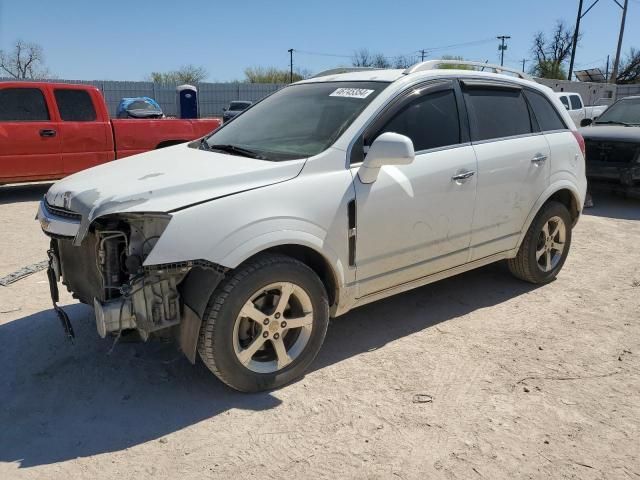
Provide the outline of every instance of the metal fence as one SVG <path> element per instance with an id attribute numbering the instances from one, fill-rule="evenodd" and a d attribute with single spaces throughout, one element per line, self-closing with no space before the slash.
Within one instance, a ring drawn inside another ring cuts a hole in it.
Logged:
<path id="1" fill-rule="evenodd" d="M 166 115 L 172 116 L 177 115 L 177 100 L 176 85 L 167 85 L 141 81 L 104 81 L 60 80 L 49 80 L 53 82 L 83 84 L 96 86 L 102 91 L 111 116 L 115 116 L 117 107 L 122 98 L 127 97 L 148 96 L 154 98 L 161 106 Z M 198 90 L 198 99 L 199 113 L 201 117 L 222 116 L 222 109 L 233 100 L 246 100 L 254 102 L 283 87 L 287 84 L 255 84 L 234 82 L 234 83 L 203 83 L 195 84 Z M 580 93 L 588 105 L 610 104 L 617 98 L 633 95 L 640 95 L 640 85 L 614 85 L 610 84 L 544 79 L 539 78 L 535 80 L 550 87 L 555 91 L 564 91 Z"/>
<path id="2" fill-rule="evenodd" d="M 111 116 L 115 116 L 117 107 L 121 99 L 127 97 L 149 96 L 155 99 L 161 106 L 166 115 L 177 115 L 177 100 L 176 85 L 169 85 L 138 81 L 103 81 L 99 80 L 93 81 L 52 79 L 51 82 L 81 84 L 95 86 L 101 90 L 104 97 Z M 227 106 L 231 100 L 246 100 L 254 102 L 287 85 L 285 84 L 253 84 L 236 82 L 238 83 L 199 83 L 195 85 L 198 90 L 198 104 L 200 117 L 206 117 L 221 116 L 223 107 Z"/>
<path id="3" fill-rule="evenodd" d="M 619 85 L 617 88 L 617 98 L 621 98 L 636 95 L 640 95 L 640 84 L 633 84 L 629 85 Z"/>

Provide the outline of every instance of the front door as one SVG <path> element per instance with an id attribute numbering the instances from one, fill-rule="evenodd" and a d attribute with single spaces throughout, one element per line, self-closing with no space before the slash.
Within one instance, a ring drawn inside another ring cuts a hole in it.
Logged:
<path id="1" fill-rule="evenodd" d="M 363 184 L 357 176 L 357 166 L 353 167 L 356 194 L 357 224 L 355 264 L 360 297 L 463 264 L 467 261 L 477 182 L 475 153 L 467 141 L 467 131 L 461 127 L 460 116 L 461 100 L 454 88 L 453 82 L 446 82 L 415 88 L 390 108 L 392 113 L 371 133 L 365 133 L 365 145 L 385 131 L 407 135 L 413 141 L 416 154 L 414 162 L 410 165 L 382 167 L 375 183 Z"/>
<path id="2" fill-rule="evenodd" d="M 62 169 L 61 142 L 56 122 L 51 119 L 44 92 L 40 88 L 14 86 L 0 87 L 0 183 L 18 182 L 32 180 L 56 178 L 62 176 Z"/>
<path id="3" fill-rule="evenodd" d="M 113 160 L 114 154 L 110 140 L 112 135 L 109 119 L 98 116 L 94 103 L 89 92 L 85 89 L 70 88 L 54 88 L 54 96 L 60 119 L 60 129 L 62 145 L 63 168 L 66 175 Z"/>

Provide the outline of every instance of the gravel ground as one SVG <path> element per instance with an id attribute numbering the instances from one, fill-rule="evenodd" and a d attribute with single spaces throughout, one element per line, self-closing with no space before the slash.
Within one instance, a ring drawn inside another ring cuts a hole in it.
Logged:
<path id="1" fill-rule="evenodd" d="M 64 294 L 62 299 L 77 332 L 75 345 L 68 344 L 52 310 L 44 271 L 0 289 L 0 462 L 0 479 L 136 478 L 381 478 L 417 479 L 532 478 L 619 479 L 640 478 L 640 202 L 605 196 L 595 197 L 596 205 L 575 227 L 572 251 L 557 281 L 539 288 L 512 279 L 502 265 L 493 265 L 358 309 L 332 323 L 323 349 L 307 377 L 278 391 L 253 395 L 232 392 L 212 376 L 201 363 L 191 366 L 170 343 L 118 344 L 97 337 L 91 311 Z M 44 259 L 48 242 L 33 219 L 38 201 L 48 185 L 0 187 L 0 276 Z"/>

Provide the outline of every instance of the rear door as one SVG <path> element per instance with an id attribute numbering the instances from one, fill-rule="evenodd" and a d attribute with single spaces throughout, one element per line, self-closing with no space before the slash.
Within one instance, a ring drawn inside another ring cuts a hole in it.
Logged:
<path id="1" fill-rule="evenodd" d="M 547 187 L 549 180 L 549 162 L 550 148 L 544 135 L 539 131 L 520 86 L 509 83 L 465 80 L 463 84 L 465 102 L 469 113 L 472 143 L 478 160 L 477 198 L 471 236 L 471 260 L 478 259 L 515 248 L 526 219 L 537 200 Z"/>
<path id="2" fill-rule="evenodd" d="M 55 87 L 53 93 L 60 118 L 60 129 L 62 144 L 62 154 L 64 174 L 67 175 L 114 159 L 114 154 L 111 142 L 111 127 L 108 117 L 97 108 L 96 102 L 99 98 L 83 87 Z"/>
<path id="3" fill-rule="evenodd" d="M 47 103 L 47 92 L 37 87 L 12 84 L 0 85 L 0 182 L 14 182 L 56 178 L 62 175 L 61 143 L 56 124 L 51 117 Z"/>

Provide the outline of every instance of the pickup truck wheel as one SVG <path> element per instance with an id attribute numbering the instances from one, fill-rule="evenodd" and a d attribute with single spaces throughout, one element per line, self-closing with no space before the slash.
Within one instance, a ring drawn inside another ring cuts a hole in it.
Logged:
<path id="1" fill-rule="evenodd" d="M 553 281 L 563 266 L 568 254 L 571 242 L 571 228 L 572 222 L 570 214 L 566 207 L 558 202 L 549 202 L 539 212 L 529 228 L 516 257 L 507 261 L 512 274 L 525 281 L 536 284 L 544 284 Z"/>
<path id="2" fill-rule="evenodd" d="M 317 275 L 306 265 L 288 256 L 267 254 L 260 256 L 240 266 L 213 293 L 206 309 L 200 334 L 198 350 L 203 361 L 217 377 L 232 388 L 245 392 L 253 392 L 277 388 L 302 376 L 316 356 L 324 340 L 329 320 L 329 310 L 326 290 Z"/>

